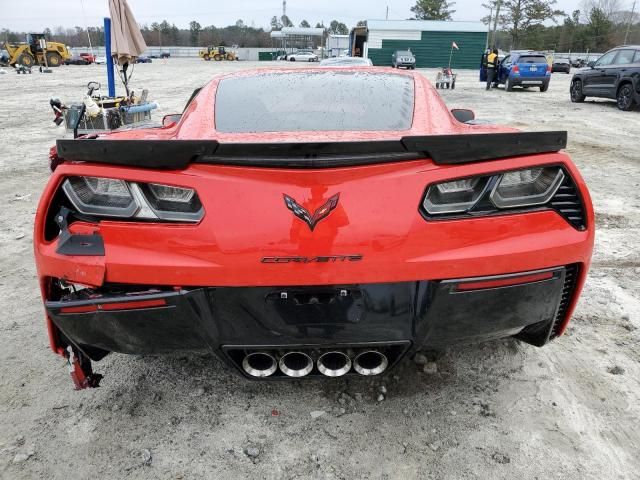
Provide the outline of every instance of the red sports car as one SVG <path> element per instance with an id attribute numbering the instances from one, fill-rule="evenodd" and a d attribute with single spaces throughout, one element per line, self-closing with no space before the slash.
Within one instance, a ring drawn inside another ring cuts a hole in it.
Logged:
<path id="1" fill-rule="evenodd" d="M 594 237 L 594 215 L 587 187 L 571 159 L 560 150 L 566 146 L 566 132 L 527 133 L 504 127 L 462 122 L 471 118 L 468 111 L 449 111 L 431 84 L 419 73 L 367 67 L 246 71 L 219 77 L 194 93 L 182 114 L 166 118 L 165 126 L 59 141 L 52 158 L 57 166 L 42 195 L 35 222 L 35 253 L 52 350 L 68 359 L 77 388 L 96 386 L 101 378 L 90 365 L 110 353 L 157 354 L 179 350 L 212 352 L 249 378 L 380 374 L 416 350 L 511 336 L 540 347 L 564 332 L 588 272 Z"/>

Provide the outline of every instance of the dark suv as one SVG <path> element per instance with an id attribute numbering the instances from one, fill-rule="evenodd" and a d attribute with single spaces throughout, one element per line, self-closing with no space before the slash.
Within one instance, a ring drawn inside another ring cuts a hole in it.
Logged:
<path id="1" fill-rule="evenodd" d="M 574 74 L 570 88 L 571 102 L 583 102 L 587 96 L 616 99 L 618 108 L 624 111 L 632 110 L 636 105 L 640 105 L 640 46 L 621 46 L 613 49 L 603 55 L 596 62 L 591 62 L 587 68 L 581 70 Z"/>

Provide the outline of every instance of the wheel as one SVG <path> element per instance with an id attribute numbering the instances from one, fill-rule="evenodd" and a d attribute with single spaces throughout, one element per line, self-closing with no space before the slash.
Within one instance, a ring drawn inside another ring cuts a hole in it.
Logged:
<path id="1" fill-rule="evenodd" d="M 292 62 L 296 61 L 295 57 L 292 57 L 288 60 Z"/>
<path id="2" fill-rule="evenodd" d="M 573 103 L 580 103 L 584 102 L 585 98 L 582 88 L 582 81 L 578 79 L 574 79 L 571 84 L 570 89 L 570 98 Z"/>
<path id="3" fill-rule="evenodd" d="M 309 63 L 314 62 L 313 58 L 310 58 L 308 61 Z"/>
<path id="4" fill-rule="evenodd" d="M 227 54 L 226 59 L 229 61 L 233 61 L 234 59 L 233 55 L 231 54 Z"/>
<path id="5" fill-rule="evenodd" d="M 206 53 L 203 57 L 205 61 L 210 61 L 211 59 L 211 57 L 207 54 Z"/>
<path id="6" fill-rule="evenodd" d="M 510 92 L 513 90 L 513 86 L 510 78 L 507 78 L 505 82 L 505 90 L 509 92 Z"/>
<path id="7" fill-rule="evenodd" d="M 618 90 L 616 98 L 618 108 L 623 111 L 628 111 L 633 109 L 635 104 L 633 96 L 633 90 L 631 84 L 625 82 Z"/>
<path id="8" fill-rule="evenodd" d="M 34 65 L 35 61 L 34 57 L 27 53 L 23 53 L 18 57 L 17 62 L 18 64 L 30 67 Z"/>
<path id="9" fill-rule="evenodd" d="M 219 54 L 215 54 L 213 57 L 214 60 L 216 61 L 220 61 L 222 60 L 222 56 Z"/>
<path id="10" fill-rule="evenodd" d="M 47 65 L 50 67 L 59 67 L 62 63 L 62 58 L 59 53 L 55 52 L 47 52 L 46 55 Z"/>
<path id="11" fill-rule="evenodd" d="M 548 90 L 549 84 L 547 83 L 548 84 L 544 84 L 540 86 L 540 92 L 546 92 Z"/>

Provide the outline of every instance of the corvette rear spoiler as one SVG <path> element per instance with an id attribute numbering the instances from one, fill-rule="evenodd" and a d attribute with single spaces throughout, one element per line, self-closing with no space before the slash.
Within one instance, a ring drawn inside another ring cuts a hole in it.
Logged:
<path id="1" fill-rule="evenodd" d="M 534 154 L 557 152 L 567 146 L 567 131 L 550 131 L 452 135 L 406 136 L 396 141 L 326 142 L 314 143 L 220 143 L 214 140 L 133 140 L 57 139 L 57 152 L 60 159 L 155 169 L 184 169 L 191 163 L 268 167 L 321 168 L 395 162 L 428 157 L 437 164 L 446 165 L 467 163 Z"/>

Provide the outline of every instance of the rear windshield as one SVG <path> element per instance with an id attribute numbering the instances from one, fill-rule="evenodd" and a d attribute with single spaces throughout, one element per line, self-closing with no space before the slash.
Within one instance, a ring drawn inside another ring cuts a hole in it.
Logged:
<path id="1" fill-rule="evenodd" d="M 412 126 L 414 103 L 414 83 L 412 77 L 390 73 L 324 71 L 320 72 L 280 73 L 264 73 L 252 76 L 229 78 L 221 80 L 217 89 L 215 105 L 216 131 L 232 133 L 309 131 L 380 131 L 407 130 Z"/>
<path id="2" fill-rule="evenodd" d="M 517 59 L 517 63 L 547 63 L 547 60 L 545 56 L 539 55 L 523 55 L 525 56 L 521 56 Z"/>

